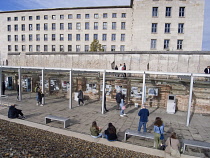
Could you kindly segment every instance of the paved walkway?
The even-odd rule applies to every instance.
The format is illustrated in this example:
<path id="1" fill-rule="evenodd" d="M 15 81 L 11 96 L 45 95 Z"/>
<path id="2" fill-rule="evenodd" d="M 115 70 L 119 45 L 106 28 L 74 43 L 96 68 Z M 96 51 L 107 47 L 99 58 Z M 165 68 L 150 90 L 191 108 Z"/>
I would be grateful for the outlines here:
<path id="1" fill-rule="evenodd" d="M 77 107 L 77 102 L 73 101 L 73 109 L 68 109 L 68 100 L 64 98 L 46 97 L 46 105 L 42 106 L 36 106 L 35 93 L 23 94 L 23 100 L 20 102 L 16 100 L 16 93 L 13 91 L 7 91 L 8 99 L 9 104 L 18 104 L 17 108 L 22 109 L 27 118 L 26 120 L 32 122 L 40 124 L 45 124 L 44 117 L 49 114 L 70 118 L 71 122 L 71 125 L 65 129 L 65 130 L 88 135 L 90 134 L 89 129 L 91 124 L 95 119 L 97 122 L 97 124 L 105 130 L 109 122 L 112 122 L 117 129 L 119 141 L 123 141 L 124 135 L 124 131 L 129 128 L 135 130 L 137 130 L 139 120 L 138 113 L 139 109 L 132 106 L 126 109 L 127 116 L 122 118 L 119 115 L 120 110 L 116 110 L 116 104 L 107 102 L 107 109 L 110 111 L 102 115 L 101 112 L 101 102 L 92 100 L 86 101 L 85 106 Z M 172 131 L 176 132 L 179 138 L 190 139 L 205 141 L 210 143 L 210 123 L 210 115 L 194 114 L 191 120 L 189 127 L 186 127 L 186 112 L 182 112 L 178 111 L 175 115 L 167 114 L 165 109 L 159 108 L 149 108 L 150 113 L 148 125 L 148 132 L 153 132 L 153 125 L 154 119 L 158 116 L 162 118 L 164 122 L 165 128 L 166 137 L 168 137 Z M 137 137 L 130 137 L 126 143 L 131 144 L 137 145 L 145 147 L 153 148 L 153 140 L 145 140 L 141 138 Z M 185 154 L 200 157 L 210 157 L 210 153 L 209 150 L 194 148 L 189 147 Z M 46 125 L 58 128 L 63 130 L 63 123 L 54 121 Z M 6 116 L 7 114 L 8 108 L 4 106 L 0 106 L 0 114 Z"/>

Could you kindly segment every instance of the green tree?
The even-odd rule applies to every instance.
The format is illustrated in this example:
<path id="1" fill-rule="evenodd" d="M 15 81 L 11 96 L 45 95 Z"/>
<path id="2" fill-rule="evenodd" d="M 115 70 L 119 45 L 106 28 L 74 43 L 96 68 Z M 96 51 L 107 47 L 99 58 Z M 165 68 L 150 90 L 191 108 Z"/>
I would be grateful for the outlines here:
<path id="1" fill-rule="evenodd" d="M 103 51 L 102 47 L 98 40 L 94 39 L 90 46 L 90 51 L 92 52 Z"/>

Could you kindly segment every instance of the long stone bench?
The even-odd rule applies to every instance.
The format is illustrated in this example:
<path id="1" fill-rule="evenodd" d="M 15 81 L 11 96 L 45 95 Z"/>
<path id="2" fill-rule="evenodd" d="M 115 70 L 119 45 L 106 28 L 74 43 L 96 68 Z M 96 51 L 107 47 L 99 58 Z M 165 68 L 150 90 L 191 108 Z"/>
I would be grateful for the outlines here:
<path id="1" fill-rule="evenodd" d="M 49 123 L 53 120 L 64 122 L 64 128 L 65 128 L 70 125 L 70 119 L 69 118 L 59 117 L 51 115 L 49 115 L 45 117 L 45 124 Z"/>
<path id="2" fill-rule="evenodd" d="M 127 137 L 127 135 L 131 135 L 141 137 L 150 139 L 154 139 L 154 134 L 145 132 L 141 132 L 128 129 L 125 131 L 124 141 L 126 141 Z"/>
<path id="3" fill-rule="evenodd" d="M 184 139 L 182 140 L 183 148 L 183 154 L 185 152 L 186 146 L 190 146 L 197 147 L 201 148 L 210 149 L 210 143 L 206 142 L 199 141 L 193 140 L 188 140 Z"/>

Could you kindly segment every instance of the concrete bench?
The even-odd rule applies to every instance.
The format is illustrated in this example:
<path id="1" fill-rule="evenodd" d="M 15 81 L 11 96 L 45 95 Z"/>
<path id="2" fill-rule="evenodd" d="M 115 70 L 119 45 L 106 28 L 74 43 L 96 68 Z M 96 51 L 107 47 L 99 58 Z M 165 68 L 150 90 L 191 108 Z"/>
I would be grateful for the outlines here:
<path id="1" fill-rule="evenodd" d="M 183 154 L 185 151 L 186 146 L 190 146 L 197 147 L 201 148 L 210 149 L 210 143 L 200 141 L 190 140 L 183 139 L 182 141 L 183 147 Z"/>
<path id="2" fill-rule="evenodd" d="M 145 132 L 140 132 L 128 129 L 125 131 L 124 141 L 126 141 L 127 137 L 127 135 L 131 135 L 141 137 L 150 139 L 154 139 L 154 134 Z"/>
<path id="3" fill-rule="evenodd" d="M 50 123 L 52 119 L 53 120 L 60 121 L 64 122 L 64 128 L 65 128 L 70 125 L 70 119 L 68 118 L 59 117 L 51 115 L 49 115 L 45 117 L 45 124 Z"/>

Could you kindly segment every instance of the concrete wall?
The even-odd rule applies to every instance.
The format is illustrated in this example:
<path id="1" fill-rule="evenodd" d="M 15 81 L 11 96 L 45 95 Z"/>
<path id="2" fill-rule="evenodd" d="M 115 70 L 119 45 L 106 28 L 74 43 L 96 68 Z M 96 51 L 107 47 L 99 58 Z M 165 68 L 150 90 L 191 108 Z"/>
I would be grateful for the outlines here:
<path id="1" fill-rule="evenodd" d="M 178 72 L 203 73 L 204 68 L 208 65 L 210 65 L 210 52 L 179 52 L 181 53 L 173 52 L 134 52 L 114 53 L 110 52 L 104 53 L 96 52 L 92 53 L 87 53 L 36 53 L 30 54 L 32 53 L 21 54 L 17 53 L 17 54 L 13 53 L 9 54 L 8 58 L 8 62 L 10 66 L 19 66 L 42 67 L 76 68 L 101 69 L 111 69 L 111 64 L 114 60 L 115 65 L 126 63 L 127 67 L 127 70 L 148 71 Z"/>

